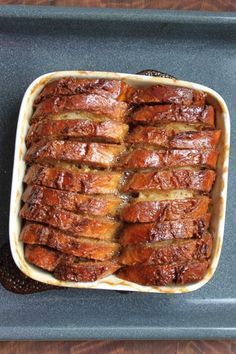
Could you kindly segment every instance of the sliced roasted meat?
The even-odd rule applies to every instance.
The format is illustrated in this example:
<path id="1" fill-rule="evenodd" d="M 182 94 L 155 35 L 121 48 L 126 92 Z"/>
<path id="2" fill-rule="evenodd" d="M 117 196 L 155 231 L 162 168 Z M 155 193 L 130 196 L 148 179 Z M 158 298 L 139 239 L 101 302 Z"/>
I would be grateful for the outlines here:
<path id="1" fill-rule="evenodd" d="M 138 148 L 134 150 L 127 153 L 122 156 L 119 163 L 121 167 L 128 169 L 135 169 L 158 168 L 164 168 L 188 166 L 201 166 L 205 167 L 215 168 L 218 154 L 216 150 L 206 150 L 200 151 L 196 149 L 190 150 L 179 150 L 175 149 L 171 150 L 158 150 L 150 149 Z"/>
<path id="2" fill-rule="evenodd" d="M 106 260 L 111 258 L 115 256 L 119 251 L 119 244 L 112 242 L 100 241 L 82 237 L 73 237 L 59 230 L 39 224 L 35 223 L 27 223 L 23 228 L 21 232 L 20 238 L 22 242 L 33 245 L 35 244 L 49 246 L 47 247 L 53 248 L 66 254 L 80 257 L 98 260 Z"/>
<path id="3" fill-rule="evenodd" d="M 177 264 L 159 265 L 139 265 L 125 267 L 120 269 L 117 275 L 121 278 L 125 280 L 143 285 L 150 286 L 163 286 L 172 284 L 176 283 L 181 284 L 186 284 L 202 280 L 207 271 L 210 262 L 206 260 L 202 261 L 196 261 L 194 260 L 189 262 Z"/>
<path id="4" fill-rule="evenodd" d="M 82 94 L 76 94 L 78 95 L 68 96 L 54 97 L 46 99 L 40 103 L 38 105 L 31 119 L 30 124 L 34 123 L 46 117 L 47 115 L 54 114 L 69 112 L 87 111 L 95 114 L 103 116 L 104 115 L 114 120 L 123 121 L 126 115 L 127 111 L 127 104 L 124 102 L 120 102 L 113 99 L 104 97 L 94 94 L 90 94 L 86 95 Z"/>
<path id="5" fill-rule="evenodd" d="M 208 228 L 211 214 L 206 214 L 194 219 L 190 218 L 186 218 L 178 220 L 153 223 L 139 223 L 126 226 L 123 231 L 118 241 L 124 246 L 130 245 L 134 245 L 140 243 L 152 242 L 168 240 L 173 239 L 182 239 L 197 238 L 201 238 Z"/>
<path id="6" fill-rule="evenodd" d="M 147 124 L 153 125 L 163 123 L 168 123 L 175 122 L 179 123 L 196 124 L 213 128 L 215 124 L 214 117 L 214 108 L 211 106 L 184 106 L 176 104 L 170 104 L 164 105 L 144 106 L 134 111 L 134 112 L 129 118 L 129 122 Z"/>
<path id="7" fill-rule="evenodd" d="M 220 130 L 189 131 L 180 132 L 176 132 L 172 130 L 168 130 L 164 128 L 151 127 L 143 126 L 136 126 L 133 130 L 127 137 L 126 142 L 132 144 L 147 144 L 155 146 L 168 148 L 173 149 L 199 149 L 197 150 L 214 149 L 219 141 L 220 135 Z"/>
<path id="8" fill-rule="evenodd" d="M 148 264 L 169 264 L 177 262 L 184 262 L 192 259 L 196 259 L 200 260 L 209 258 L 211 253 L 212 247 L 212 239 L 211 234 L 207 233 L 200 239 L 186 239 L 170 240 L 158 242 L 143 244 L 131 245 L 124 248 L 119 258 L 119 262 L 125 265 Z"/>
<path id="9" fill-rule="evenodd" d="M 24 192 L 22 198 L 23 201 L 30 204 L 36 204 L 41 205 L 56 206 L 62 209 L 75 212 L 81 214 L 87 214 L 101 216 L 112 215 L 116 215 L 123 202 L 121 198 L 113 196 L 91 196 L 80 194 L 73 192 L 63 191 L 55 189 L 48 188 L 36 185 L 28 186 Z"/>
<path id="10" fill-rule="evenodd" d="M 116 161 L 117 157 L 124 151 L 124 147 L 120 145 L 109 144 L 91 143 L 87 143 L 74 141 L 64 140 L 47 141 L 41 141 L 32 145 L 28 150 L 25 156 L 25 160 L 27 163 L 38 162 L 47 162 L 51 163 L 59 161 L 71 162 L 79 164 L 85 164 L 94 167 L 102 167 L 104 168 L 112 166 Z"/>
<path id="11" fill-rule="evenodd" d="M 111 194 L 117 192 L 120 181 L 122 174 L 117 172 L 105 171 L 88 171 L 76 169 L 61 168 L 55 167 L 47 167 L 36 164 L 30 167 L 27 172 L 24 178 L 24 182 L 27 184 L 34 184 L 41 185 L 62 190 L 72 191 L 87 194 Z"/>
<path id="12" fill-rule="evenodd" d="M 66 77 L 49 83 L 46 85 L 35 101 L 35 105 L 46 99 L 57 96 L 67 96 L 81 94 L 94 94 L 99 95 L 105 97 L 116 99 L 122 99 L 126 90 L 126 84 L 119 80 L 92 79 L 84 79 L 72 77 Z"/>
<path id="13" fill-rule="evenodd" d="M 113 273 L 121 267 L 114 261 L 105 261 L 101 262 L 97 261 L 86 261 L 74 256 L 69 256 L 62 253 L 46 247 L 37 245 L 25 245 L 25 256 L 26 260 L 35 265 L 43 269 L 51 272 L 54 271 L 54 275 L 57 279 L 64 280 L 73 281 L 90 282 L 95 281 L 101 278 L 109 275 Z"/>
<path id="14" fill-rule="evenodd" d="M 175 86 L 159 85 L 155 85 L 149 87 L 137 89 L 129 87 L 126 94 L 127 101 L 132 104 L 155 103 L 174 103 L 186 105 L 192 105 L 201 106 L 205 104 L 205 99 L 206 95 L 204 92 L 198 91 L 188 88 Z"/>
<path id="15" fill-rule="evenodd" d="M 41 268 L 50 272 L 54 270 L 55 268 L 63 258 L 65 256 L 61 253 L 41 246 L 35 245 L 26 245 L 24 254 L 27 261 Z"/>
<path id="16" fill-rule="evenodd" d="M 73 263 L 70 259 L 69 261 L 62 262 L 55 268 L 54 275 L 57 279 L 65 281 L 86 282 L 92 282 L 105 277 L 112 274 L 121 267 L 114 261 L 94 262 L 91 261 L 83 262 L 76 260 L 75 259 Z"/>
<path id="17" fill-rule="evenodd" d="M 135 201 L 128 205 L 123 208 L 121 212 L 121 217 L 125 222 L 134 223 L 139 222 L 143 223 L 152 222 L 161 222 L 181 219 L 186 217 L 186 214 L 190 218 L 197 218 L 207 213 L 210 200 L 209 197 L 203 196 L 197 196 L 199 197 L 191 198 L 179 199 L 171 200 L 145 201 Z"/>
<path id="18" fill-rule="evenodd" d="M 25 219 L 30 221 L 34 221 L 44 223 L 57 228 L 61 230 L 71 232 L 75 237 L 82 236 L 100 239 L 107 240 L 113 239 L 117 232 L 120 227 L 120 223 L 115 221 L 104 218 L 91 218 L 83 216 L 67 211 L 61 209 L 56 206 L 53 207 L 45 205 L 38 206 L 38 204 L 28 204 L 26 203 L 23 207 L 20 212 L 20 216 Z"/>
<path id="19" fill-rule="evenodd" d="M 180 169 L 174 169 L 172 170 L 166 170 L 151 172 L 135 173 L 126 183 L 123 188 L 124 192 L 137 192 L 151 190 L 160 190 L 183 189 L 191 189 L 197 191 L 206 192 L 210 192 L 212 186 L 215 179 L 215 172 L 211 170 L 202 170 Z"/>

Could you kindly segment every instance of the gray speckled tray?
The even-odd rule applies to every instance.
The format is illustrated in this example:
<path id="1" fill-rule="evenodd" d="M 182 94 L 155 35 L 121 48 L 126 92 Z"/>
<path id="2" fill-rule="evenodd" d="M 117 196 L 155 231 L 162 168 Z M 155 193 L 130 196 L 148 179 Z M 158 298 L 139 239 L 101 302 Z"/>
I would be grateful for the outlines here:
<path id="1" fill-rule="evenodd" d="M 33 79 L 46 72 L 69 69 L 98 70 L 134 73 L 143 69 L 151 68 L 170 73 L 179 78 L 201 83 L 218 91 L 224 98 L 230 109 L 232 137 L 236 135 L 235 107 L 236 103 L 236 14 L 214 14 L 210 13 L 126 10 L 70 9 L 63 8 L 9 7 L 0 7 L 0 72 L 1 76 L 0 95 L 0 213 L 1 217 L 0 244 L 8 239 L 8 216 L 15 133 L 19 107 L 24 91 Z M 108 338 L 120 339 L 231 338 L 236 337 L 236 220 L 235 216 L 236 204 L 236 140 L 232 138 L 227 216 L 224 243 L 220 263 L 213 279 L 201 289 L 192 293 L 177 295 L 134 293 L 120 293 L 112 291 L 71 289 L 34 294 L 25 296 L 12 294 L 0 287 L 0 339 L 85 339 Z"/>

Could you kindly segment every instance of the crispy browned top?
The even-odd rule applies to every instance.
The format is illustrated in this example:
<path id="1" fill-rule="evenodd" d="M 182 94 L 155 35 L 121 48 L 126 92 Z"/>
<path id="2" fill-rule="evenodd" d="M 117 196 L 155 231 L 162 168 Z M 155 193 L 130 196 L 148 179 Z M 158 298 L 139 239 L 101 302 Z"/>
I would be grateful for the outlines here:
<path id="1" fill-rule="evenodd" d="M 183 150 L 174 149 L 172 150 L 159 150 L 140 148 L 138 148 L 125 154 L 121 158 L 119 163 L 122 168 L 127 169 L 131 169 L 138 170 L 136 169 L 157 168 L 155 169 L 183 166 L 202 166 L 206 167 L 215 168 L 218 154 L 216 150 L 206 150 L 200 151 L 196 149 L 190 150 L 185 149 Z"/>
<path id="2" fill-rule="evenodd" d="M 126 141 L 131 144 L 148 144 L 153 146 L 170 148 L 171 149 L 196 149 L 200 150 L 209 149 L 214 149 L 218 143 L 220 136 L 220 130 L 189 131 L 181 132 L 176 132 L 173 130 L 168 130 L 164 128 L 151 127 L 143 126 L 136 126 L 133 130 L 127 137 Z"/>
<path id="3" fill-rule="evenodd" d="M 90 141 L 100 141 L 105 142 L 120 143 L 123 141 L 126 134 L 128 130 L 128 125 L 115 121 L 110 120 L 100 121 L 96 121 L 81 119 L 68 119 L 64 120 L 44 120 L 39 122 L 32 125 L 29 130 L 26 138 L 27 146 L 44 138 L 51 139 L 76 138 L 79 139 L 90 139 Z"/>
<path id="4" fill-rule="evenodd" d="M 21 232 L 20 238 L 24 243 L 33 245 L 36 244 L 40 245 L 44 245 L 57 250 L 66 254 L 86 258 L 98 260 L 105 260 L 109 259 L 113 257 L 118 253 L 120 248 L 118 243 L 102 241 L 94 240 L 89 238 L 79 237 L 74 237 L 62 231 L 36 223 L 27 223 L 23 228 Z"/>
<path id="5" fill-rule="evenodd" d="M 84 236 L 94 238 L 108 240 L 113 239 L 117 232 L 120 227 L 120 223 L 106 218 L 90 218 L 61 209 L 56 206 L 41 205 L 39 209 L 38 204 L 27 204 L 26 202 L 20 212 L 20 216 L 27 220 L 48 224 L 52 226 L 61 230 L 70 232 L 76 237 L 80 236 Z"/>
<path id="6" fill-rule="evenodd" d="M 124 192 L 137 192 L 153 190 L 161 190 L 184 189 L 190 189 L 198 191 L 207 192 L 211 190 L 213 183 L 215 179 L 215 172 L 211 170 L 198 170 L 198 171 L 187 169 L 176 169 L 171 170 L 167 170 L 152 172 L 135 173 L 127 182 L 124 186 Z"/>
<path id="7" fill-rule="evenodd" d="M 145 265 L 139 264 L 134 266 L 130 266 L 120 269 L 118 273 L 118 277 L 128 281 L 138 283 L 142 285 L 157 286 L 163 286 L 173 284 L 187 284 L 193 282 L 200 281 L 204 276 L 206 272 L 209 265 L 209 260 L 195 261 L 185 262 L 187 263 L 160 265 Z"/>
<path id="8" fill-rule="evenodd" d="M 118 213 L 119 208 L 123 203 L 122 198 L 108 195 L 106 196 L 91 196 L 80 194 L 73 192 L 63 191 L 59 190 L 36 185 L 32 186 L 27 186 L 27 187 L 23 194 L 22 199 L 25 202 L 31 204 L 54 206 L 81 214 L 88 214 L 98 216 L 114 215 Z"/>
<path id="9" fill-rule="evenodd" d="M 166 105 L 162 105 L 144 106 L 134 111 L 135 112 L 128 117 L 130 122 L 154 125 L 161 123 L 169 123 L 174 122 L 183 123 L 204 125 L 213 128 L 215 124 L 214 119 L 214 108 L 211 106 L 184 106 L 176 104 L 170 104 Z"/>
<path id="10" fill-rule="evenodd" d="M 106 144 L 92 143 L 86 143 L 74 141 L 64 140 L 54 140 L 56 141 L 40 142 L 36 143 L 29 148 L 26 154 L 25 158 L 26 162 L 30 163 L 35 162 L 54 162 L 61 161 L 72 162 L 80 164 L 87 164 L 88 166 L 99 167 L 109 167 L 114 164 L 118 155 L 122 153 L 123 149 L 121 145 Z"/>
<path id="11" fill-rule="evenodd" d="M 53 272 L 54 276 L 61 280 L 90 282 L 99 279 L 115 272 L 115 271 L 121 267 L 114 261 L 86 261 L 77 257 L 66 255 L 60 252 L 47 248 L 43 246 L 35 245 L 25 245 L 25 256 L 28 261 L 33 264 L 43 269 L 48 271 Z"/>
<path id="12" fill-rule="evenodd" d="M 67 96 L 79 94 L 94 94 L 115 99 L 123 98 L 122 97 L 126 89 L 126 85 L 124 82 L 117 80 L 93 79 L 84 79 L 72 77 L 66 77 L 49 83 L 46 85 L 35 101 L 35 105 L 46 99 L 57 96 Z"/>
<path id="13" fill-rule="evenodd" d="M 177 262 L 184 262 L 192 259 L 196 259 L 200 260 L 209 258 L 211 253 L 212 245 L 212 238 L 210 234 L 206 233 L 201 239 L 186 239 L 170 240 L 145 244 L 140 244 L 128 246 L 124 248 L 119 258 L 119 262 L 126 265 L 147 264 L 169 264 Z"/>
<path id="14" fill-rule="evenodd" d="M 201 106 L 205 104 L 205 99 L 206 95 L 202 92 L 183 87 L 172 86 L 162 85 L 156 85 L 140 89 L 136 89 L 129 87 L 127 91 L 127 98 L 128 102 L 133 104 L 150 103 L 176 103 L 186 105 L 191 105 L 193 104 L 197 106 Z"/>
<path id="15" fill-rule="evenodd" d="M 56 114 L 68 112 L 79 111 L 88 111 L 97 115 L 106 116 L 114 120 L 123 121 L 127 112 L 127 104 L 124 102 L 120 102 L 115 100 L 111 98 L 108 98 L 93 94 L 86 95 L 80 94 L 72 96 L 58 96 L 54 98 L 50 98 L 46 99 L 39 104 L 38 105 L 31 119 L 31 123 L 33 123 L 44 118 L 50 114 Z"/>
<path id="16" fill-rule="evenodd" d="M 23 181 L 27 184 L 34 184 L 41 185 L 62 190 L 66 190 L 71 191 L 88 194 L 109 194 L 117 192 L 120 181 L 122 174 L 118 172 L 93 171 L 89 172 L 82 170 L 71 169 L 54 167 L 49 167 L 33 164 L 28 170 Z"/>
<path id="17" fill-rule="evenodd" d="M 181 199 L 177 200 L 146 201 L 136 201 L 124 207 L 121 212 L 121 218 L 126 222 L 131 223 L 142 222 L 140 223 L 152 222 L 156 221 L 161 222 L 169 220 L 175 220 L 180 219 L 186 217 L 186 214 L 190 218 L 197 218 L 206 213 L 207 213 L 210 200 L 208 196 L 201 196 L 201 197 Z"/>
<path id="18" fill-rule="evenodd" d="M 56 251 L 36 245 L 26 245 L 25 248 L 25 256 L 26 260 L 35 265 L 45 270 L 49 271 L 53 271 L 63 257 L 63 255 Z"/>
<path id="19" fill-rule="evenodd" d="M 208 228 L 211 214 L 206 214 L 195 219 L 187 218 L 171 221 L 160 222 L 152 223 L 139 223 L 128 225 L 123 231 L 118 241 L 124 246 L 141 243 L 161 241 L 173 239 L 201 238 L 205 232 Z"/>
<path id="20" fill-rule="evenodd" d="M 61 263 L 55 268 L 54 275 L 57 279 L 66 281 L 85 282 L 92 282 L 105 277 L 117 271 L 121 267 L 117 263 L 110 261 L 104 261 L 102 262 L 75 262 L 73 263 L 69 262 L 65 262 Z"/>
<path id="21" fill-rule="evenodd" d="M 220 131 L 215 129 L 215 114 L 213 106 L 208 105 L 206 93 L 188 88 L 162 85 L 140 88 L 134 88 L 118 80 L 68 78 L 52 81 L 46 85 L 34 103 L 34 111 L 26 141 L 28 149 L 24 159 L 29 167 L 24 179 L 27 186 L 22 198 L 25 203 L 19 215 L 27 221 L 21 233 L 21 239 L 25 244 L 25 256 L 28 261 L 50 272 L 59 280 L 78 281 L 93 281 L 113 273 L 121 267 L 118 276 L 126 280 L 148 285 L 184 284 L 202 279 L 207 270 L 212 247 L 212 237 L 208 231 L 210 220 L 209 206 L 210 194 L 216 175 L 215 171 Z"/>

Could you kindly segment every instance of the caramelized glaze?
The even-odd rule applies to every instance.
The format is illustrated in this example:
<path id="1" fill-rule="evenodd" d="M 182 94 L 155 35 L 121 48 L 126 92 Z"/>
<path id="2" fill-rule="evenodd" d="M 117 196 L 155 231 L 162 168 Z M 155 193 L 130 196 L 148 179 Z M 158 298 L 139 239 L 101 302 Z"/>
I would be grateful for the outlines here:
<path id="1" fill-rule="evenodd" d="M 29 221 L 22 230 L 21 239 L 26 245 L 25 254 L 27 261 L 50 272 L 58 279 L 66 281 L 94 281 L 113 273 L 121 267 L 118 262 L 125 266 L 117 273 L 121 278 L 147 285 L 162 285 L 200 280 L 207 268 L 212 246 L 212 236 L 207 232 L 210 218 L 209 210 L 210 192 L 215 179 L 215 169 L 217 160 L 217 144 L 220 138 L 220 131 L 214 129 L 214 107 L 206 105 L 204 92 L 182 87 L 158 85 L 138 89 L 115 80 L 64 78 L 47 84 L 37 99 L 26 142 L 29 148 L 24 159 L 30 165 L 24 180 L 28 186 L 23 195 L 24 205 L 19 215 Z M 119 257 L 120 248 L 118 240 L 123 248 Z"/>

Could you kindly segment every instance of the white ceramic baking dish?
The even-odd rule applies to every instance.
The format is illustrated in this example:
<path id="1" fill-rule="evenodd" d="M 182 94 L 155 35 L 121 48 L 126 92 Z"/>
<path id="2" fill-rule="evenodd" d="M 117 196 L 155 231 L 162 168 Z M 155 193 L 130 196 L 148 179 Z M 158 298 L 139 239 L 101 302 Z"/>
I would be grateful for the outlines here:
<path id="1" fill-rule="evenodd" d="M 42 75 L 32 82 L 26 91 L 21 104 L 17 128 L 12 183 L 9 226 L 11 251 L 15 262 L 19 269 L 28 276 L 36 280 L 49 284 L 57 286 L 81 288 L 104 289 L 126 291 L 154 292 L 161 293 L 180 293 L 189 292 L 198 289 L 208 282 L 212 277 L 217 267 L 222 249 L 226 207 L 230 134 L 230 121 L 229 112 L 226 104 L 222 97 L 215 91 L 202 85 L 190 82 L 171 79 L 107 72 L 69 71 L 61 71 Z M 216 171 L 217 175 L 212 194 L 213 215 L 210 227 L 210 230 L 214 237 L 214 243 L 210 266 L 204 278 L 200 281 L 189 285 L 179 286 L 143 286 L 122 280 L 113 275 L 107 277 L 98 281 L 89 283 L 70 282 L 60 281 L 55 278 L 51 274 L 32 265 L 25 260 L 23 250 L 23 245 L 19 238 L 21 227 L 21 220 L 19 213 L 21 206 L 21 197 L 23 190 L 23 180 L 25 173 L 26 166 L 24 160 L 24 156 L 26 151 L 25 138 L 29 125 L 29 121 L 33 111 L 33 103 L 36 97 L 47 83 L 56 79 L 69 76 L 87 78 L 121 79 L 136 87 L 158 84 L 181 86 L 201 90 L 207 93 L 207 102 L 213 105 L 216 111 L 216 127 L 222 131 L 220 142 L 218 147 L 219 155 Z"/>

